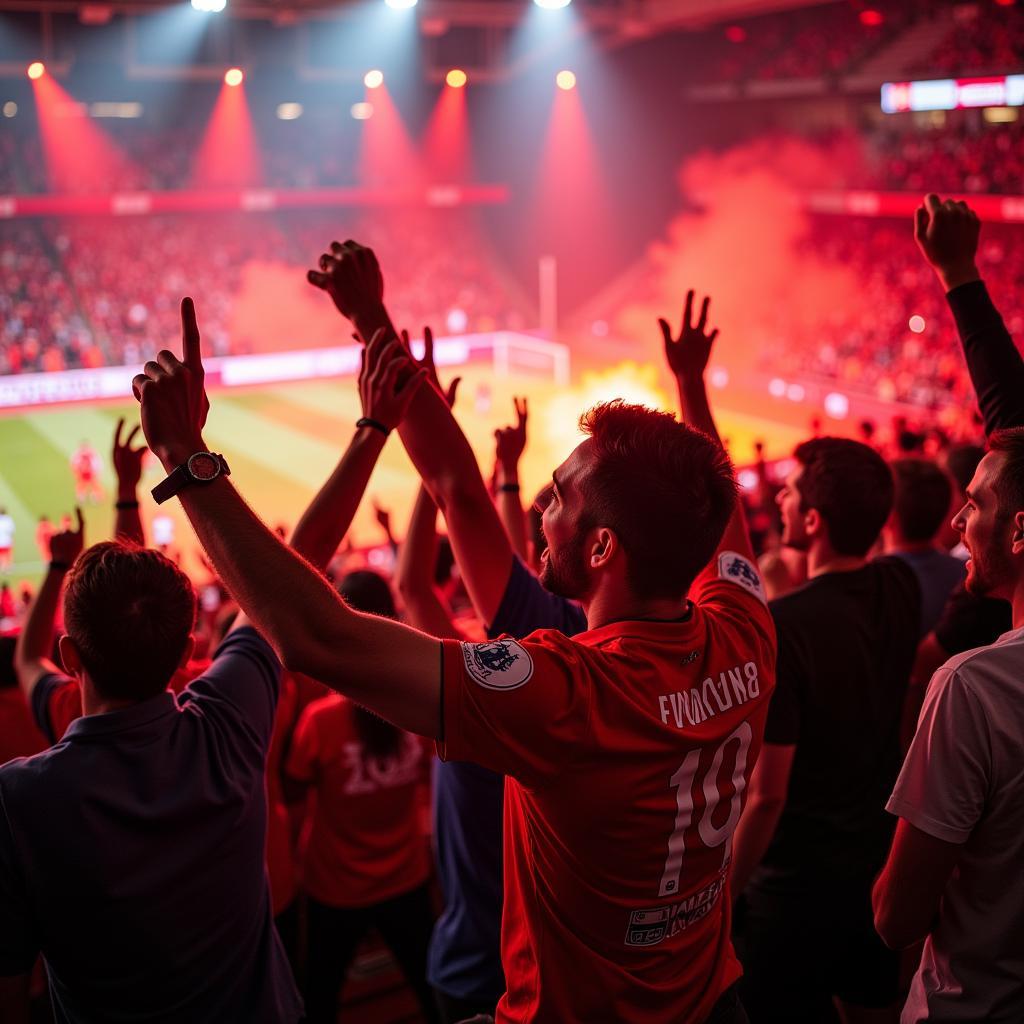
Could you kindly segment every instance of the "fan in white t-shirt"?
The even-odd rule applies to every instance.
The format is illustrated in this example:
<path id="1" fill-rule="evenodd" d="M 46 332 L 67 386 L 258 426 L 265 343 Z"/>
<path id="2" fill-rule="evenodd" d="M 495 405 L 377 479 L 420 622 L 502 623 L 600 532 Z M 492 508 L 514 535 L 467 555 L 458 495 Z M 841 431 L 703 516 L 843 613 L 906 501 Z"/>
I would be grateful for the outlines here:
<path id="1" fill-rule="evenodd" d="M 900 818 L 889 860 L 874 890 L 875 922 L 885 942 L 896 949 L 927 939 L 902 1017 L 902 1024 L 930 1021 L 1024 1022 L 1024 763 L 1020 757 L 1024 744 L 1024 427 L 995 432 L 967 492 L 967 502 L 954 521 L 969 552 L 967 588 L 972 593 L 1011 601 L 1014 628 L 991 646 L 959 654 L 937 671 L 931 682 L 915 735 L 887 809 Z"/>

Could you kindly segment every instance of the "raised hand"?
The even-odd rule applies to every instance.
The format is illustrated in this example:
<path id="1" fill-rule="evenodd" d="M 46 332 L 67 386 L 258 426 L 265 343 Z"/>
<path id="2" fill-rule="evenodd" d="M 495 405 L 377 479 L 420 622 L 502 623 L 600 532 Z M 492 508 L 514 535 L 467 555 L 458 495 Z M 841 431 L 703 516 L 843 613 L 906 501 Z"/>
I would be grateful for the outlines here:
<path id="1" fill-rule="evenodd" d="M 915 213 L 914 233 L 917 244 L 925 258 L 935 271 L 947 291 L 961 284 L 980 279 L 976 258 L 980 232 L 980 219 L 965 202 L 950 200 L 941 201 L 937 195 L 929 194 Z"/>
<path id="2" fill-rule="evenodd" d="M 527 398 L 513 398 L 517 421 L 515 426 L 510 426 L 495 430 L 494 434 L 496 443 L 496 459 L 499 466 L 504 470 L 514 469 L 518 464 L 526 445 L 527 436 L 528 406 Z"/>
<path id="3" fill-rule="evenodd" d="M 399 339 L 388 340 L 385 328 L 378 328 L 363 353 L 359 379 L 359 389 L 364 417 L 373 420 L 391 431 L 400 424 L 417 390 L 428 378 L 428 370 L 413 360 Z"/>
<path id="4" fill-rule="evenodd" d="M 702 376 L 708 362 L 711 350 L 719 332 L 717 328 L 708 333 L 707 328 L 710 297 L 704 298 L 698 320 L 694 324 L 692 315 L 695 292 L 691 289 L 687 294 L 680 334 L 675 338 L 667 321 L 663 319 L 658 320 L 663 336 L 668 365 L 678 380 L 691 380 Z"/>
<path id="5" fill-rule="evenodd" d="M 141 477 L 143 462 L 148 446 L 142 445 L 134 450 L 131 446 L 142 426 L 137 424 L 122 442 L 122 433 L 125 421 L 123 417 L 118 420 L 115 432 L 112 453 L 112 462 L 118 479 L 119 491 L 133 495 Z"/>
<path id="6" fill-rule="evenodd" d="M 375 500 L 373 502 L 373 508 L 376 520 L 390 539 L 391 536 L 391 528 L 390 511 L 384 508 Z"/>
<path id="7" fill-rule="evenodd" d="M 70 529 L 55 533 L 50 540 L 50 556 L 52 561 L 68 567 L 72 566 L 84 548 L 84 519 L 80 508 L 76 506 L 75 511 L 77 519 L 77 530 Z"/>
<path id="8" fill-rule="evenodd" d="M 318 270 L 308 270 L 307 281 L 328 294 L 340 312 L 359 327 L 360 322 L 383 314 L 383 277 L 376 256 L 372 250 L 348 239 L 345 243 L 331 242 L 330 251 L 319 256 Z"/>
<path id="9" fill-rule="evenodd" d="M 183 339 L 183 361 L 167 350 L 160 350 L 156 359 L 146 362 L 143 373 L 133 377 L 133 392 L 141 404 L 141 425 L 149 446 L 169 471 L 181 464 L 194 452 L 205 449 L 202 433 L 210 407 L 205 390 L 199 331 L 192 298 L 184 298 L 181 304 Z"/>
<path id="10" fill-rule="evenodd" d="M 462 377 L 454 378 L 446 390 L 441 386 L 434 360 L 434 339 L 431 327 L 427 326 L 424 329 L 424 356 L 418 360 L 412 355 L 413 362 L 418 366 L 427 371 L 428 379 L 435 388 L 445 399 L 450 408 L 454 405 L 457 389 Z M 404 347 L 411 353 L 410 336 L 408 330 L 401 330 L 400 335 Z"/>
<path id="11" fill-rule="evenodd" d="M 462 380 L 461 376 L 453 378 L 444 394 L 445 399 L 450 409 L 454 406 L 458 388 Z"/>

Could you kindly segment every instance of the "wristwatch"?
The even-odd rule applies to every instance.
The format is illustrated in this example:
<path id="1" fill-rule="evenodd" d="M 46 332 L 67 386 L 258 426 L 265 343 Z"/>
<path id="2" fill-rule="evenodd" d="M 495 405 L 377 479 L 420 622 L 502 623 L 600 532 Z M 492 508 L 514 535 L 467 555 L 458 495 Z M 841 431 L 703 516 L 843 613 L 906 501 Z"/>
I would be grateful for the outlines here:
<path id="1" fill-rule="evenodd" d="M 230 469 L 222 454 L 205 451 L 199 451 L 190 456 L 186 462 L 178 466 L 159 484 L 150 492 L 157 503 L 161 504 L 179 493 L 188 486 L 194 484 L 208 484 L 220 476 L 230 476 Z"/>

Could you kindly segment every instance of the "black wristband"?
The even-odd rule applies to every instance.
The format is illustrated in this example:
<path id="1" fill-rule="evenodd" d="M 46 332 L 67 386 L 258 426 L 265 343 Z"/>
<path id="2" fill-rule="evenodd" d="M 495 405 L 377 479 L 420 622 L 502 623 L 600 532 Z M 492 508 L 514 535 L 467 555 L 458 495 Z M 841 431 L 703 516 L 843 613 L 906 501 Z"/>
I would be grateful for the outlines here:
<path id="1" fill-rule="evenodd" d="M 361 417 L 356 423 L 356 428 L 369 427 L 378 431 L 386 437 L 390 434 L 391 430 L 381 422 L 368 417 Z"/>
<path id="2" fill-rule="evenodd" d="M 499 486 L 499 491 L 503 493 L 519 493 L 521 489 L 519 483 L 505 483 Z"/>
<path id="3" fill-rule="evenodd" d="M 55 560 L 51 560 L 49 564 L 49 570 L 66 571 L 71 567 L 68 563 Z"/>
<path id="4" fill-rule="evenodd" d="M 136 500 L 131 500 L 129 501 L 119 501 L 115 503 L 115 510 L 124 510 L 137 509 L 140 503 Z"/>

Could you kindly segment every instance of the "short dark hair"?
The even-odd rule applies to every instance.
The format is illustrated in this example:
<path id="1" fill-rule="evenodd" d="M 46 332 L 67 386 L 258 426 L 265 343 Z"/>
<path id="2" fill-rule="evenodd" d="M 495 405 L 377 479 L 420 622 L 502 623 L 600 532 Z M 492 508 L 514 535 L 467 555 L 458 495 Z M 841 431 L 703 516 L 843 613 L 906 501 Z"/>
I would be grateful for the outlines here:
<path id="1" fill-rule="evenodd" d="M 954 480 L 961 495 L 965 493 L 977 468 L 985 453 L 984 447 L 972 444 L 962 444 L 950 448 L 945 454 L 945 467 Z"/>
<path id="2" fill-rule="evenodd" d="M 591 439 L 596 464 L 580 485 L 586 508 L 580 524 L 584 530 L 598 525 L 614 530 L 627 556 L 627 584 L 641 599 L 682 597 L 714 554 L 738 499 L 732 463 L 723 449 L 708 436 L 676 421 L 673 415 L 617 400 L 595 406 L 581 417 L 580 427 Z"/>
<path id="3" fill-rule="evenodd" d="M 932 541 L 950 514 L 954 488 L 949 477 L 935 462 L 922 458 L 900 458 L 890 464 L 894 481 L 894 495 L 893 510 L 902 538 L 912 542 Z"/>
<path id="4" fill-rule="evenodd" d="M 395 618 L 396 612 L 393 595 L 388 581 L 378 573 L 371 570 L 357 570 L 347 574 L 338 585 L 337 589 L 346 602 L 358 611 L 387 618 Z M 371 757 L 382 758 L 395 756 L 400 748 L 402 733 L 396 726 L 358 704 L 353 704 L 353 722 L 365 753 Z"/>
<path id="5" fill-rule="evenodd" d="M 998 501 L 999 514 L 1003 517 L 1012 517 L 1019 511 L 1024 511 L 1024 425 L 993 432 L 987 439 L 990 451 L 1004 453 L 1006 457 L 1003 467 L 993 485 Z"/>
<path id="6" fill-rule="evenodd" d="M 840 555 L 864 556 L 876 541 L 891 511 L 894 487 L 892 473 L 883 458 L 869 446 L 847 438 L 821 437 L 801 443 L 793 454 L 803 469 L 799 482 L 802 511 L 817 509 L 826 524 L 832 548 Z"/>
<path id="7" fill-rule="evenodd" d="M 346 574 L 337 586 L 338 592 L 350 606 L 361 612 L 388 618 L 396 618 L 396 612 L 393 595 L 388 581 L 378 573 L 371 570 L 358 570 Z"/>
<path id="8" fill-rule="evenodd" d="M 182 659 L 196 617 L 196 597 L 191 582 L 181 569 L 158 551 L 116 541 L 95 544 L 78 558 L 68 576 L 64 599 L 65 630 L 76 645 L 84 667 L 100 694 L 112 699 L 143 701 L 165 690 Z"/>

